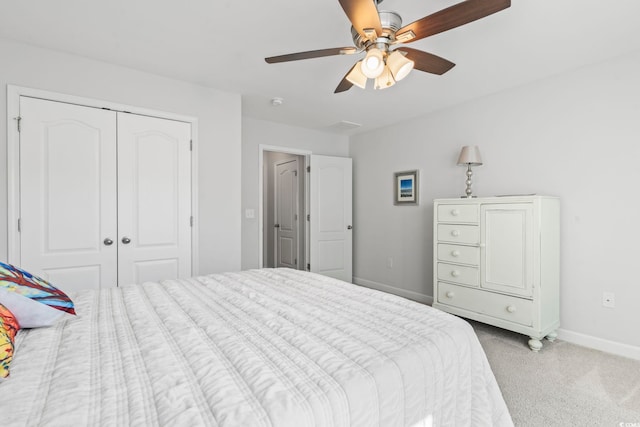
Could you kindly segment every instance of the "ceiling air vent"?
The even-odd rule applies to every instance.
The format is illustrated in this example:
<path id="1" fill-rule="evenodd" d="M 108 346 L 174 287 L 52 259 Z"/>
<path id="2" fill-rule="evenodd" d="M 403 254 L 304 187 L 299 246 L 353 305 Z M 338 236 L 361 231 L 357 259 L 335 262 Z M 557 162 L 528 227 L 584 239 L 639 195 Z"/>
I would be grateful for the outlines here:
<path id="1" fill-rule="evenodd" d="M 353 122 L 347 121 L 341 121 L 339 122 L 334 124 L 328 127 L 329 130 L 337 132 L 344 132 L 356 129 L 362 126 L 361 124 Z"/>

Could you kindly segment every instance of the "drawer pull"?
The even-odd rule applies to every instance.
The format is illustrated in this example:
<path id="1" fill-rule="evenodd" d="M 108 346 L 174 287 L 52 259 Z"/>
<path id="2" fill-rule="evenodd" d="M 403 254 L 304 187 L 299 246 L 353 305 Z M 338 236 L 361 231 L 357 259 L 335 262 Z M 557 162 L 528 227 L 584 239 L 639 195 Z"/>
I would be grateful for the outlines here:
<path id="1" fill-rule="evenodd" d="M 445 295 L 446 297 L 451 299 L 452 298 L 455 296 L 455 293 L 451 291 L 447 291 Z"/>
<path id="2" fill-rule="evenodd" d="M 460 231 L 458 230 L 452 230 L 451 233 L 452 236 L 456 237 L 460 236 Z"/>
<path id="3" fill-rule="evenodd" d="M 457 250 L 453 250 L 451 253 L 452 256 L 454 257 L 458 257 L 460 254 L 461 253 Z"/>
<path id="4" fill-rule="evenodd" d="M 452 272 L 451 270 L 451 276 L 455 277 L 459 277 L 461 273 L 457 270 L 453 270 Z"/>
<path id="5" fill-rule="evenodd" d="M 458 216 L 460 212 L 458 209 L 452 209 L 451 211 L 451 215 L 454 216 Z"/>
<path id="6" fill-rule="evenodd" d="M 516 312 L 516 307 L 511 305 L 509 305 L 510 306 L 507 306 L 506 310 L 508 311 L 506 312 L 512 313 Z"/>

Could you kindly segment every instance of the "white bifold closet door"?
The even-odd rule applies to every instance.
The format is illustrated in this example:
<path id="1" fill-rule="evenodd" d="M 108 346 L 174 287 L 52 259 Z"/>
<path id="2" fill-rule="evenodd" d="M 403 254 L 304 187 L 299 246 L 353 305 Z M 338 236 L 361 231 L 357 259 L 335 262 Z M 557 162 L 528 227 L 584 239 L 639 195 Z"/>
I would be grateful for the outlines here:
<path id="1" fill-rule="evenodd" d="M 20 262 L 22 267 L 46 278 L 65 291 L 114 286 L 168 278 L 188 277 L 191 273 L 191 191 L 190 124 L 182 122 L 25 97 L 20 98 L 21 129 L 20 140 Z"/>

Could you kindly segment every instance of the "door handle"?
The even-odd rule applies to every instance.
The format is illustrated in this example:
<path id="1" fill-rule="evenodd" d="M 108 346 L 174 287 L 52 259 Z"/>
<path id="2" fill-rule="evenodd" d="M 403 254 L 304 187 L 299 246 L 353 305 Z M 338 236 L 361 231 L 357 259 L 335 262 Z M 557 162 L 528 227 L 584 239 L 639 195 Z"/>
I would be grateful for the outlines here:
<path id="1" fill-rule="evenodd" d="M 275 223 L 274 228 L 280 228 L 280 224 L 276 224 Z"/>
<path id="2" fill-rule="evenodd" d="M 131 241 L 131 239 L 125 236 L 125 237 L 122 238 L 122 243 L 125 244 L 129 244 Z"/>
<path id="3" fill-rule="evenodd" d="M 113 244 L 113 240 L 109 238 L 105 238 L 103 242 L 105 244 L 103 245 L 109 246 Z"/>
<path id="4" fill-rule="evenodd" d="M 348 230 L 352 230 L 354 228 L 350 225 L 348 225 L 347 228 Z"/>

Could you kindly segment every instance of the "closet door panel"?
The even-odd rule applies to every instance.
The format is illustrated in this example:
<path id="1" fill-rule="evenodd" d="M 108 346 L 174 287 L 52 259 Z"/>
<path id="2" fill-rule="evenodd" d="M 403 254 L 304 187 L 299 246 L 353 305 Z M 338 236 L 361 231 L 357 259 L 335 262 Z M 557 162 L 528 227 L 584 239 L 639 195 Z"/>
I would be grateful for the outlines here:
<path id="1" fill-rule="evenodd" d="M 117 245 L 105 245 L 105 239 L 115 240 L 117 231 L 116 182 L 116 114 L 110 111 L 21 96 L 20 103 L 22 126 L 20 137 L 20 191 L 21 245 L 20 263 L 23 268 L 50 280 L 54 284 L 67 292 L 104 286 L 117 286 Z"/>
<path id="2" fill-rule="evenodd" d="M 119 284 L 123 284 L 187 277 L 191 276 L 191 179 L 190 124 L 182 122 L 124 113 L 118 113 L 118 156 Z"/>

